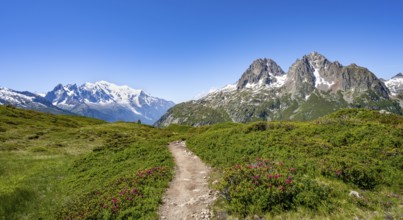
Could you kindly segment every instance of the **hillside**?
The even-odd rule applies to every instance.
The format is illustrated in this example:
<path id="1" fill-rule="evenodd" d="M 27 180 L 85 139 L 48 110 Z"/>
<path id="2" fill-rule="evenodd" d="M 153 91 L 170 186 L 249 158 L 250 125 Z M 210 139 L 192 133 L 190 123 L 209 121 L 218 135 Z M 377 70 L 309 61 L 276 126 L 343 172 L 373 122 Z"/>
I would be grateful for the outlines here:
<path id="1" fill-rule="evenodd" d="M 230 121 L 243 123 L 261 120 L 271 121 L 276 120 L 312 120 L 343 108 L 362 108 L 378 110 L 382 109 L 402 115 L 403 101 L 398 91 L 403 84 L 398 74 L 392 79 L 384 82 L 376 77 L 376 75 L 366 68 L 353 64 L 345 66 L 336 61 L 332 62 L 322 55 L 316 52 L 312 52 L 295 61 L 291 66 L 286 74 L 272 59 L 257 59 L 247 69 L 236 83 L 228 85 L 221 89 L 214 91 L 199 99 L 183 103 L 172 108 L 154 124 L 163 127 L 172 124 L 194 125 L 198 126 Z"/>
<path id="2" fill-rule="evenodd" d="M 100 120 L 74 116 L 55 115 L 19 109 L 0 105 L 0 201 L 0 219 L 158 219 L 157 211 L 162 202 L 162 197 L 173 176 L 174 161 L 167 147 L 169 142 L 186 139 L 187 147 L 213 168 L 214 172 L 209 178 L 210 186 L 221 195 L 212 208 L 215 218 L 220 219 L 235 217 L 310 219 L 314 218 L 349 219 L 356 217 L 363 219 L 400 218 L 403 201 L 403 160 L 402 151 L 403 117 L 388 112 L 360 109 L 344 109 L 309 122 L 254 122 L 245 124 L 227 123 L 197 127 L 190 127 L 175 125 L 162 129 L 135 123 L 107 123 Z"/>
<path id="3" fill-rule="evenodd" d="M 205 132 L 187 140 L 188 147 L 205 161 L 217 169 L 218 182 L 214 187 L 221 192 L 222 198 L 216 203 L 216 213 L 225 216 L 258 216 L 268 218 L 284 218 L 288 219 L 315 218 L 350 219 L 356 217 L 363 219 L 385 218 L 398 219 L 401 214 L 403 181 L 402 162 L 403 138 L 403 117 L 383 112 L 360 109 L 345 109 L 310 122 L 257 122 L 246 124 L 227 123 L 204 127 Z"/>
<path id="4" fill-rule="evenodd" d="M 59 219 L 114 218 L 125 216 L 148 219 L 156 218 L 159 202 L 172 176 L 173 160 L 165 146 L 170 140 L 171 132 L 133 123 L 116 123 L 110 124 L 100 120 L 81 117 L 55 115 L 18 109 L 7 106 L 0 106 L 0 201 L 0 219 Z M 120 192 L 127 190 L 124 196 Z"/>

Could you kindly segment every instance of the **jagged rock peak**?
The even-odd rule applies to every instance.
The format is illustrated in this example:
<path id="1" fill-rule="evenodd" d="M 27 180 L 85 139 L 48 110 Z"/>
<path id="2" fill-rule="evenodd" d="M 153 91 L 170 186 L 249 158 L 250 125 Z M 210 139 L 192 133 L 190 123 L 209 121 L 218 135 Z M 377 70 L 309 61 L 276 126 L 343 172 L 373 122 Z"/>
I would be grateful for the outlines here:
<path id="1" fill-rule="evenodd" d="M 385 85 L 387 86 L 390 91 L 392 96 L 395 96 L 399 94 L 403 94 L 403 74 L 401 73 L 400 73 L 396 75 L 389 80 L 384 81 Z"/>
<path id="2" fill-rule="evenodd" d="M 392 79 L 397 79 L 402 78 L 403 80 L 403 73 L 398 73 L 398 74 L 392 77 Z"/>
<path id="3" fill-rule="evenodd" d="M 315 51 L 314 51 L 307 55 L 304 55 L 302 59 L 305 63 L 310 64 L 313 68 L 317 69 L 321 67 L 323 67 L 330 64 L 330 61 L 324 56 Z"/>
<path id="4" fill-rule="evenodd" d="M 307 55 L 303 56 L 309 59 L 316 60 L 321 59 L 323 59 L 321 60 L 326 59 L 326 57 L 319 53 L 315 51 L 313 51 Z"/>
<path id="5" fill-rule="evenodd" d="M 265 59 L 259 59 L 255 60 L 243 74 L 241 78 L 238 81 L 237 85 L 237 89 L 241 89 L 247 87 L 251 85 L 269 85 L 278 81 L 277 80 L 276 77 L 279 77 L 285 75 L 285 73 L 277 63 L 271 59 L 263 58 Z"/>

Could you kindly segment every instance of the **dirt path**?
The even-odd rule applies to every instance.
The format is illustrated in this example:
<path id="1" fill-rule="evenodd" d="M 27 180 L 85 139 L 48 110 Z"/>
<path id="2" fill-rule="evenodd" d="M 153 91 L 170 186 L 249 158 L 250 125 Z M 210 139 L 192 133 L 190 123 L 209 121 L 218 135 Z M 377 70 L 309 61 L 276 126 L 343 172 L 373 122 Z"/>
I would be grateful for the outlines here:
<path id="1" fill-rule="evenodd" d="M 207 180 L 211 170 L 196 156 L 185 147 L 185 142 L 174 142 L 169 145 L 169 148 L 172 153 L 176 163 L 175 176 L 163 199 L 163 205 L 160 207 L 159 212 L 160 219 L 174 220 L 193 219 L 210 219 L 211 215 L 208 207 L 215 199 L 214 193 L 209 189 Z"/>

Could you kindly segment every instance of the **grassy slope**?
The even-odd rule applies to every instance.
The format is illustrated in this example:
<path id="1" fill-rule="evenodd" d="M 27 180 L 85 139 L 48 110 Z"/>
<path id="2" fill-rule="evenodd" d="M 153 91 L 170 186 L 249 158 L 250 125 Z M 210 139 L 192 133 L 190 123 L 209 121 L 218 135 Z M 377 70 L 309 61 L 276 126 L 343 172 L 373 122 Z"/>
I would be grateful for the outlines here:
<path id="1" fill-rule="evenodd" d="M 173 160 L 166 147 L 167 142 L 188 137 L 188 146 L 204 160 L 220 170 L 222 178 L 242 177 L 241 183 L 235 194 L 224 194 L 232 197 L 240 196 L 236 204 L 219 200 L 218 207 L 227 209 L 230 214 L 245 216 L 243 203 L 248 204 L 247 214 L 282 218 L 321 218 L 325 216 L 335 218 L 351 218 L 356 216 L 366 218 L 398 216 L 401 211 L 403 180 L 402 147 L 403 117 L 364 110 L 343 110 L 311 122 L 256 122 L 247 124 L 225 123 L 195 128 L 173 125 L 165 129 L 159 129 L 132 123 L 106 123 L 98 120 L 79 117 L 50 115 L 0 106 L 0 219 L 74 219 L 93 218 L 154 219 L 163 192 L 172 176 Z M 286 174 L 289 167 L 297 168 L 298 172 L 293 176 L 296 188 L 277 192 L 274 201 L 261 196 L 267 194 L 264 187 L 254 189 L 249 175 L 261 174 L 268 170 L 252 168 L 242 164 L 255 164 L 255 157 L 266 158 L 271 162 L 264 162 L 268 167 L 276 166 L 280 160 L 285 163 L 284 167 L 275 168 L 276 172 Z M 347 195 L 352 190 L 358 191 L 363 198 L 358 199 Z M 216 188 L 229 189 L 224 180 Z M 232 166 L 241 163 L 241 173 Z M 269 206 L 270 202 L 281 205 Z"/>
<path id="2" fill-rule="evenodd" d="M 117 123 L 109 124 L 102 121 L 82 117 L 64 116 L 58 116 L 0 106 L 0 219 L 35 219 L 42 218 L 46 219 L 63 218 L 78 219 L 88 217 L 92 218 L 106 216 L 117 218 L 128 216 L 147 218 L 155 218 L 158 205 L 163 192 L 171 178 L 173 163 L 172 157 L 166 147 L 167 142 L 178 137 L 172 137 L 174 131 L 157 129 L 147 126 L 130 123 Z M 128 187 L 136 188 L 136 192 L 129 196 L 119 194 Z M 104 203 L 101 208 L 100 202 Z"/>
<path id="3" fill-rule="evenodd" d="M 253 214 L 299 218 L 303 216 L 310 217 L 337 216 L 341 218 L 351 218 L 355 216 L 368 217 L 385 216 L 397 216 L 401 214 L 401 210 L 403 183 L 402 161 L 403 131 L 403 117 L 395 115 L 380 114 L 376 111 L 348 109 L 342 110 L 311 122 L 258 122 L 246 124 L 227 123 L 205 127 L 206 131 L 191 138 L 187 141 L 189 147 L 205 161 L 224 172 L 225 179 L 231 173 L 230 182 L 246 173 L 257 174 L 255 168 L 242 170 L 241 174 L 228 167 L 238 164 L 251 164 L 256 157 L 265 158 L 275 162 L 284 162 L 287 167 L 295 167 L 302 171 L 304 175 L 333 188 L 331 199 L 325 200 L 315 209 L 311 209 L 292 200 L 292 207 L 290 212 L 275 212 L 272 206 L 261 211 L 257 204 L 259 198 L 247 198 L 254 201 L 247 207 L 255 207 L 248 211 L 237 211 L 235 201 L 224 203 L 227 210 L 233 210 L 233 214 L 244 216 L 246 212 L 253 216 Z M 362 195 L 363 199 L 357 199 L 348 195 L 351 190 L 356 190 Z M 219 186 L 224 194 L 232 187 L 225 181 Z M 232 196 L 241 196 L 242 192 L 234 191 Z M 252 196 L 254 192 L 244 192 Z"/>

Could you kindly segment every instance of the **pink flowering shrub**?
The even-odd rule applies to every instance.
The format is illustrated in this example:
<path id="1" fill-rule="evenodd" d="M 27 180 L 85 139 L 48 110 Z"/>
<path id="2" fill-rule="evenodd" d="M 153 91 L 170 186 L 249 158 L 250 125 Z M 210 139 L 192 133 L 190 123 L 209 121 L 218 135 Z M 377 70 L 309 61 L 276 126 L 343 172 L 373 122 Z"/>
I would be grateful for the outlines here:
<path id="1" fill-rule="evenodd" d="M 218 187 L 222 197 L 226 200 L 228 207 L 228 211 L 234 214 L 244 217 L 253 214 L 261 215 L 271 212 L 278 212 L 290 210 L 300 206 L 304 206 L 311 209 L 315 209 L 321 202 L 325 202 L 328 198 L 331 192 L 330 188 L 318 184 L 315 180 L 305 176 L 302 170 L 294 167 L 290 167 L 281 162 L 275 162 L 260 158 L 258 158 L 251 163 L 242 165 L 238 164 L 225 170 L 225 174 Z"/>
<path id="2" fill-rule="evenodd" d="M 362 189 L 367 190 L 373 190 L 377 185 L 382 184 L 384 178 L 382 177 L 381 173 L 383 170 L 379 168 L 375 168 L 371 163 L 365 166 L 356 162 L 352 160 L 339 160 L 335 161 L 334 159 L 329 159 L 322 162 L 321 167 L 321 171 L 322 175 L 330 177 L 334 177 L 341 180 L 346 183 L 351 183 L 357 186 Z"/>
<path id="3" fill-rule="evenodd" d="M 155 195 L 163 193 L 163 192 L 167 186 L 167 179 L 170 179 L 171 174 L 169 168 L 165 167 L 154 167 L 152 168 L 138 171 L 135 175 L 118 178 L 107 185 L 84 196 L 83 196 L 78 200 L 65 206 L 59 214 L 58 219 L 111 219 L 122 218 L 126 215 L 139 218 L 150 212 L 154 212 L 155 203 L 159 203 L 159 201 L 154 201 L 156 197 Z"/>

